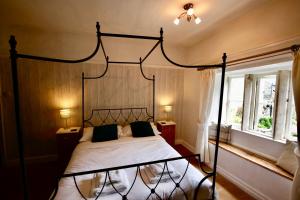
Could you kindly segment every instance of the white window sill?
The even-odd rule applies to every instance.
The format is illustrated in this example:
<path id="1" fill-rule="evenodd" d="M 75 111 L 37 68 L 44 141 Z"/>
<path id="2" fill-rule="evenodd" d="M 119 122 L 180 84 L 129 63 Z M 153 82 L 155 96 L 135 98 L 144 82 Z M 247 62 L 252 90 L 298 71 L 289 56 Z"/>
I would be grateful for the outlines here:
<path id="1" fill-rule="evenodd" d="M 231 144 L 242 148 L 267 158 L 271 160 L 276 161 L 284 150 L 286 145 L 285 146 L 286 141 L 284 140 L 273 140 L 273 138 L 268 137 L 261 135 L 248 131 L 242 131 L 239 129 L 232 128 L 231 140 Z"/>
<path id="2" fill-rule="evenodd" d="M 259 133 L 254 131 L 247 131 L 236 128 L 233 127 L 232 129 L 239 132 L 246 134 L 248 134 L 264 139 L 271 140 L 269 141 L 277 142 L 282 144 L 286 144 L 286 139 L 280 140 L 275 140 L 272 138 Z"/>

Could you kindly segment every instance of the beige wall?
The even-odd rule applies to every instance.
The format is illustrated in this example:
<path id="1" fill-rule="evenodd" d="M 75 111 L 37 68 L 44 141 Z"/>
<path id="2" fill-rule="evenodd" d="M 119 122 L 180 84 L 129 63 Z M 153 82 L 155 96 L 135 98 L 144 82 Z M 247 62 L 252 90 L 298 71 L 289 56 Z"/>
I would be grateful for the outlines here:
<path id="1" fill-rule="evenodd" d="M 92 52 L 93 52 L 96 46 L 96 29 L 94 34 L 87 33 L 83 32 L 77 33 L 60 32 L 46 31 L 33 27 L 24 27 L 9 25 L 11 26 L 2 26 L 0 32 L 0 55 L 4 56 L 8 56 L 10 47 L 8 42 L 10 35 L 15 35 L 17 42 L 17 51 L 20 53 L 59 58 L 70 59 L 76 59 L 86 57 Z M 102 38 L 105 48 L 107 56 L 109 56 L 110 60 L 119 61 L 139 61 L 139 57 L 144 57 L 150 50 L 156 42 L 154 41 L 129 39 L 111 38 L 106 38 Z M 186 54 L 187 52 L 185 48 L 178 46 L 170 45 L 168 43 L 164 44 L 167 55 L 175 61 L 182 63 L 186 63 Z M 161 53 L 160 46 L 158 46 L 156 50 L 151 54 L 145 62 L 145 64 L 158 66 L 166 66 L 170 65 L 164 58 Z M 99 63 L 104 63 L 104 57 L 100 48 L 98 55 L 88 62 Z M 158 34 L 153 36 L 159 36 L 159 29 Z"/>
<path id="2" fill-rule="evenodd" d="M 55 133 L 58 128 L 64 126 L 64 122 L 59 116 L 59 109 L 64 108 L 72 108 L 72 117 L 69 121 L 69 125 L 74 126 L 81 126 L 81 73 L 84 72 L 88 76 L 97 75 L 104 70 L 104 65 L 87 63 L 81 64 L 63 64 L 32 61 L 21 59 L 19 61 L 20 100 L 21 110 L 22 128 L 24 135 L 25 151 L 27 156 L 42 156 L 55 154 L 56 148 L 55 137 Z M 85 116 L 89 115 L 90 108 L 117 108 L 124 107 L 147 106 L 152 114 L 152 86 L 150 82 L 143 79 L 138 66 L 130 66 L 112 65 L 108 71 L 107 76 L 99 81 L 91 81 L 86 82 L 85 95 L 86 104 L 85 109 Z M 161 104 L 170 104 L 174 106 L 173 111 L 171 115 L 174 120 L 179 122 L 177 127 L 177 137 L 180 137 L 182 109 L 183 87 L 183 70 L 165 67 L 161 68 L 155 67 L 145 67 L 145 74 L 150 75 L 154 74 L 156 77 L 156 119 L 165 119 Z M 14 129 L 13 104 L 13 97 L 11 85 L 9 59 L 1 59 L 1 78 L 2 92 L 1 97 L 3 101 L 2 109 L 4 117 L 4 123 L 6 155 L 8 159 L 15 158 L 17 154 L 16 147 L 16 137 Z"/>
<path id="3" fill-rule="evenodd" d="M 199 116 L 199 104 L 200 92 L 199 92 L 201 88 L 200 84 L 199 73 L 196 69 L 188 69 L 184 71 L 184 94 L 183 101 L 184 109 L 183 107 L 182 128 L 182 137 L 179 139 L 183 140 L 183 142 L 190 150 L 194 151 L 195 146 L 196 144 L 197 124 Z"/>
<path id="4" fill-rule="evenodd" d="M 91 75 L 103 70 L 104 57 L 100 49 L 98 54 L 91 60 L 86 63 L 75 65 L 19 60 L 21 110 L 23 114 L 22 119 L 25 145 L 26 155 L 31 156 L 41 156 L 55 153 L 55 130 L 64 125 L 58 114 L 59 109 L 65 107 L 72 107 L 74 115 L 70 121 L 71 125 L 81 125 L 81 71 Z M 0 95 L 3 100 L 2 111 L 5 125 L 3 128 L 5 132 L 4 139 L 6 147 L 6 156 L 9 160 L 17 156 L 14 122 L 13 97 L 11 85 L 11 75 L 8 57 L 9 47 L 8 41 L 11 34 L 16 36 L 17 44 L 17 51 L 20 53 L 67 59 L 76 59 L 86 57 L 94 50 L 96 43 L 96 35 L 84 32 L 76 33 L 47 31 L 34 27 L 26 27 L 11 25 L 1 27 L 0 36 L 0 53 L 1 79 L 3 90 Z M 143 85 L 138 90 L 138 84 L 142 84 L 142 77 L 137 66 L 122 66 L 111 65 L 107 78 L 91 87 L 99 92 L 95 100 L 90 95 L 86 105 L 90 107 L 98 103 L 102 106 L 139 106 L 144 103 L 152 108 L 148 101 L 152 99 L 152 90 L 149 84 Z M 183 93 L 183 71 L 171 66 L 163 57 L 159 47 L 149 56 L 144 65 L 146 74 L 156 74 L 156 119 L 163 119 L 165 116 L 162 110 L 161 104 L 174 104 L 173 118 L 177 123 L 177 137 L 180 137 L 181 123 L 180 125 Z M 135 40 L 131 39 L 103 38 L 103 41 L 107 55 L 114 61 L 138 61 L 140 57 L 144 57 L 154 45 L 154 41 Z M 165 44 L 165 50 L 170 58 L 180 63 L 186 63 L 186 48 Z M 121 93 L 121 101 L 115 90 Z M 131 77 L 124 80 L 125 75 Z M 104 91 L 104 85 L 109 87 Z M 132 100 L 129 96 L 133 95 Z M 121 82 L 125 81 L 127 85 Z"/>
<path id="5" fill-rule="evenodd" d="M 229 60 L 263 52 L 273 49 L 276 49 L 289 46 L 296 43 L 300 43 L 300 28 L 299 24 L 300 18 L 300 14 L 299 10 L 300 4 L 300 0 L 267 0 L 255 6 L 250 10 L 237 18 L 233 17 L 228 18 L 227 22 L 224 22 L 215 28 L 215 30 L 205 37 L 198 43 L 189 49 L 188 60 L 191 63 L 206 63 L 221 62 L 221 59 L 223 52 L 228 53 L 228 58 Z"/>
<path id="6" fill-rule="evenodd" d="M 300 4 L 300 0 L 268 0 L 241 16 L 235 19 L 231 19 L 226 23 L 224 23 L 214 30 L 214 32 L 207 36 L 200 42 L 189 49 L 188 60 L 190 64 L 201 63 L 212 63 L 221 62 L 222 52 L 228 52 L 229 60 L 257 54 L 263 52 L 273 49 L 277 49 L 300 43 L 300 11 L 299 13 Z M 195 146 L 195 141 L 197 130 L 196 122 L 199 114 L 194 112 L 198 110 L 198 101 L 199 95 L 197 92 L 203 86 L 199 86 L 196 71 L 185 70 L 184 75 L 184 104 L 183 121 L 182 138 L 189 146 L 192 150 Z"/>
<path id="7" fill-rule="evenodd" d="M 4 155 L 5 160 L 9 157 L 16 157 L 17 153 L 16 145 L 17 147 L 17 145 L 15 125 L 14 110 L 13 103 L 14 103 L 12 91 L 12 87 L 11 80 L 12 82 L 10 69 L 8 66 L 8 58 L 2 58 L 4 57 L 0 58 L 0 80 L 1 92 L 0 96 L 1 100 L 1 104 L 2 126 L 2 131 L 3 135 L 1 135 L 3 139 L 4 151 Z M 6 143 L 10 143 L 7 146 Z"/>

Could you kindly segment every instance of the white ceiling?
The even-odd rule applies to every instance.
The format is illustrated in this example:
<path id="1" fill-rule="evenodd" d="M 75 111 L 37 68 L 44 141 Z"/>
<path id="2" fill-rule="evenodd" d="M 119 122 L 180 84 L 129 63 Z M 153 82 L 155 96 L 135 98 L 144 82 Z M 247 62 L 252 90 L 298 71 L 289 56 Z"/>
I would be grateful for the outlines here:
<path id="1" fill-rule="evenodd" d="M 236 17 L 248 10 L 249 6 L 262 0 L 53 0 L 49 1 L 41 0 L 0 0 L 0 23 L 11 27 L 18 26 L 39 29 L 46 31 L 65 32 L 78 32 L 95 33 L 95 22 L 99 21 L 101 25 L 101 31 L 106 32 L 159 36 L 159 28 L 164 27 L 165 40 L 169 43 L 186 46 L 190 46 L 199 41 L 212 30 L 233 15 Z M 182 6 L 189 2 L 194 3 L 195 14 L 204 21 L 198 25 L 184 21 L 178 26 L 174 25 L 173 21 L 183 10 Z"/>

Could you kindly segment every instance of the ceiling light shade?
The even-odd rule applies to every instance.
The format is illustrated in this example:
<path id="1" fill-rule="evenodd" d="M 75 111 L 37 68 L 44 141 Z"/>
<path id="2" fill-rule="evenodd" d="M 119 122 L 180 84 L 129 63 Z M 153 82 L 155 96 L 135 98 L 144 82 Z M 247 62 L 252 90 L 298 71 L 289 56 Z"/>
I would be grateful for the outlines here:
<path id="1" fill-rule="evenodd" d="M 189 8 L 187 11 L 187 15 L 188 15 L 192 16 L 194 13 L 194 12 L 193 8 Z"/>
<path id="2" fill-rule="evenodd" d="M 175 25 L 179 25 L 180 20 L 178 19 L 180 18 L 177 18 L 173 21 Z"/>
<path id="3" fill-rule="evenodd" d="M 188 3 L 184 5 L 183 8 L 185 11 L 183 12 L 173 21 L 175 25 L 179 25 L 180 21 L 181 18 L 186 17 L 186 19 L 188 22 L 192 22 L 190 21 L 195 20 L 195 24 L 200 24 L 202 20 L 194 14 L 194 5 L 192 3 Z"/>
<path id="4" fill-rule="evenodd" d="M 200 24 L 202 20 L 198 17 L 195 19 L 195 23 L 197 24 Z"/>

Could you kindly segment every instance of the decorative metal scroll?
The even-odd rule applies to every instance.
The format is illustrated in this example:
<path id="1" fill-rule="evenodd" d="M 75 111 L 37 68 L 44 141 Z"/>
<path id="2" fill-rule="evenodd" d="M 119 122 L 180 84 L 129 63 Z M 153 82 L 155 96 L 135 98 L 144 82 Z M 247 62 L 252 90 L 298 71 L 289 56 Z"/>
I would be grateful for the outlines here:
<path id="1" fill-rule="evenodd" d="M 148 194 L 145 200 L 152 199 L 160 199 L 158 200 L 167 199 L 171 199 L 179 192 L 185 200 L 189 200 L 189 196 L 187 195 L 187 191 L 182 186 L 182 182 L 186 176 L 189 167 L 191 159 L 199 161 L 200 159 L 200 154 L 188 155 L 190 156 L 172 158 L 147 162 L 133 164 L 110 168 L 100 169 L 88 171 L 73 173 L 66 174 L 62 175 L 60 180 L 64 178 L 73 178 L 74 186 L 77 190 L 79 195 L 84 199 L 101 199 L 104 188 L 107 184 L 111 185 L 114 191 L 113 195 L 114 194 L 118 195 L 121 199 L 125 200 L 129 199 L 127 195 L 132 194 L 132 189 L 135 184 L 138 176 L 142 181 L 141 181 L 145 186 L 145 193 L 148 192 Z M 76 178 L 84 175 L 91 174 L 95 174 L 100 173 L 105 174 L 104 181 L 99 188 L 101 190 L 93 197 L 86 197 L 80 189 L 79 184 Z M 115 184 L 112 180 L 110 174 L 113 171 L 120 170 L 123 169 L 135 169 L 135 176 L 131 184 L 130 182 L 127 190 L 121 191 L 118 190 Z M 146 165 L 146 167 L 153 164 L 157 164 L 158 163 L 164 164 L 163 165 L 162 173 L 159 176 L 155 184 L 150 184 L 146 181 L 144 176 L 142 174 L 142 170 Z M 184 158 L 188 161 L 183 172 L 180 174 L 180 178 L 176 178 L 172 177 L 170 170 L 170 161 L 183 160 Z M 200 180 L 198 185 L 194 188 L 193 194 L 194 200 L 196 200 L 198 195 L 199 190 L 201 186 L 209 177 L 213 176 L 213 172 L 208 172 L 203 169 L 203 164 L 197 161 L 196 166 L 203 171 L 206 175 Z M 167 175 L 169 179 L 168 185 L 174 185 L 174 188 L 167 194 L 164 193 L 163 196 L 158 192 L 158 186 L 163 182 L 162 178 Z M 53 194 L 50 198 L 51 200 L 54 199 L 59 189 L 58 184 Z M 106 195 L 105 198 L 109 198 Z"/>
<path id="2" fill-rule="evenodd" d="M 153 116 L 148 113 L 148 111 L 147 107 L 136 107 L 132 108 L 117 108 L 97 109 L 92 109 L 92 111 L 89 117 L 85 120 L 84 121 L 84 125 L 91 126 L 96 126 L 114 123 L 124 125 L 124 124 L 128 124 L 135 121 L 152 121 L 154 120 Z"/>
<path id="3" fill-rule="evenodd" d="M 92 109 L 90 116 L 86 120 L 84 115 L 85 111 L 85 105 L 84 107 L 85 99 L 85 81 L 90 80 L 94 80 L 103 78 L 108 71 L 109 63 L 117 63 L 130 64 L 127 62 L 113 62 L 109 61 L 109 57 L 106 56 L 106 66 L 104 71 L 100 75 L 96 76 L 91 76 L 87 77 L 82 72 L 82 126 L 85 127 L 88 123 L 88 126 L 97 126 L 105 124 L 114 123 L 123 124 L 127 124 L 131 122 L 140 120 L 143 121 L 150 121 L 150 120 L 154 121 L 155 113 L 155 75 L 152 75 L 152 78 L 147 77 L 143 71 L 142 58 L 140 58 L 139 62 L 139 66 L 142 77 L 146 80 L 152 82 L 152 115 L 148 114 L 148 110 L 146 107 L 134 108 L 124 108 L 110 109 L 112 108 L 104 109 Z M 101 41 L 101 46 L 105 55 L 106 55 L 104 49 Z M 147 58 L 153 50 L 151 50 L 145 58 Z M 138 63 L 133 63 L 136 64 Z"/>

